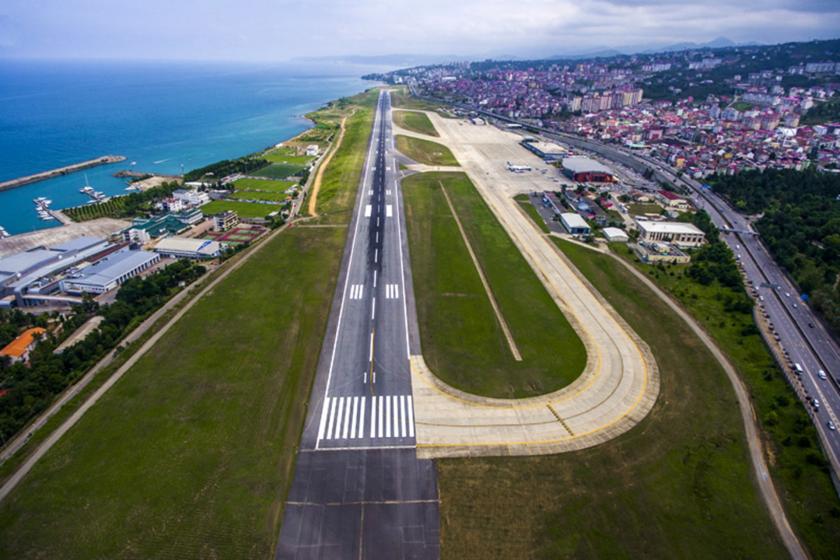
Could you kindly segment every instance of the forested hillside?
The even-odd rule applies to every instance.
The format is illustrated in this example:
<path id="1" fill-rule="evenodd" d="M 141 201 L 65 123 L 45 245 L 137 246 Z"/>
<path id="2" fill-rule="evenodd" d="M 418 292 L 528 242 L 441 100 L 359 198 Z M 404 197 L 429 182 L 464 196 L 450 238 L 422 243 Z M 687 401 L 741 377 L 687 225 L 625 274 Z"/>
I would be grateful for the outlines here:
<path id="1" fill-rule="evenodd" d="M 840 333 L 840 243 L 840 175 L 815 171 L 770 170 L 762 172 L 754 171 L 716 178 L 712 183 L 715 191 L 726 197 L 739 209 L 748 214 L 764 214 L 755 224 L 765 244 L 777 260 L 794 278 L 803 292 L 809 294 L 813 307 L 824 316 L 836 333 Z"/>

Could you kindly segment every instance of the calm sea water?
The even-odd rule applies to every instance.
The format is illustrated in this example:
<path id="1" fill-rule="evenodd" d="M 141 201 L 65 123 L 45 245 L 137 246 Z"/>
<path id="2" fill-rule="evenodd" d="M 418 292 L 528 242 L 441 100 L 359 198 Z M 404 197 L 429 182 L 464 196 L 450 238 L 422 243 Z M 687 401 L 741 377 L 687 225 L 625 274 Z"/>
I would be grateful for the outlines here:
<path id="1" fill-rule="evenodd" d="M 361 91 L 371 85 L 358 77 L 374 68 L 355 67 L 324 68 L 284 65 L 247 66 L 227 64 L 15 62 L 0 62 L 0 181 L 108 154 L 125 155 L 127 162 L 99 167 L 0 193 L 0 224 L 13 234 L 56 225 L 38 220 L 32 200 L 42 195 L 53 200 L 53 209 L 85 204 L 89 199 L 78 191 L 86 183 L 110 195 L 124 193 L 126 183 L 112 174 L 136 161 L 135 170 L 156 173 L 175 174 L 221 160 L 249 153 L 287 139 L 310 126 L 302 115 L 329 100 Z"/>

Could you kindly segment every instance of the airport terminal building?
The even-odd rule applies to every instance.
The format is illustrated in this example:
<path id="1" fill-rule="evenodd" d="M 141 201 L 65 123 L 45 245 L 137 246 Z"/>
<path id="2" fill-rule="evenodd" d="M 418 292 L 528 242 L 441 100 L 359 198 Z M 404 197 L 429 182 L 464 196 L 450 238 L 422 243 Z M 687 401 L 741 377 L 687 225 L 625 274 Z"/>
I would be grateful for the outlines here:
<path id="1" fill-rule="evenodd" d="M 696 247 L 702 245 L 705 241 L 705 236 L 704 232 L 692 224 L 680 222 L 663 222 L 643 220 L 637 220 L 641 240 L 650 243 L 662 242 L 663 243 L 671 243 L 679 247 Z"/>

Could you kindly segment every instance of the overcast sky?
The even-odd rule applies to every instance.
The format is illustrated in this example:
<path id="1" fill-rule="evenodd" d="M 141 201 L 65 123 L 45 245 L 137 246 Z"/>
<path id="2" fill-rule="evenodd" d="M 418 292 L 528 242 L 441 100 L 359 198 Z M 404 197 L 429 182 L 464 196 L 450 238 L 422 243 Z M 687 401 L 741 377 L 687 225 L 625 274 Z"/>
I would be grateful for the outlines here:
<path id="1" fill-rule="evenodd" d="M 738 42 L 755 41 L 765 43 L 840 37 L 840 0 L 574 0 L 150 0 L 1 0 L 0 5 L 0 57 L 253 60 L 280 60 L 304 56 L 408 53 L 471 56 L 544 56 L 631 45 L 661 45 L 689 41 L 703 42 L 722 36 Z"/>

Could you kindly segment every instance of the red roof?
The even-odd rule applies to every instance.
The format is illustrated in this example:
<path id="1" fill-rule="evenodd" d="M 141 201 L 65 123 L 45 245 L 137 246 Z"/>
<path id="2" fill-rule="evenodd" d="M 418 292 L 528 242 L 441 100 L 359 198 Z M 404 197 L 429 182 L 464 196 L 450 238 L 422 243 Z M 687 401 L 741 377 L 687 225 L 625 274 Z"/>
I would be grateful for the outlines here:
<path id="1" fill-rule="evenodd" d="M 670 191 L 664 190 L 659 190 L 658 193 L 669 200 L 677 200 L 681 199 L 681 197 Z"/>

